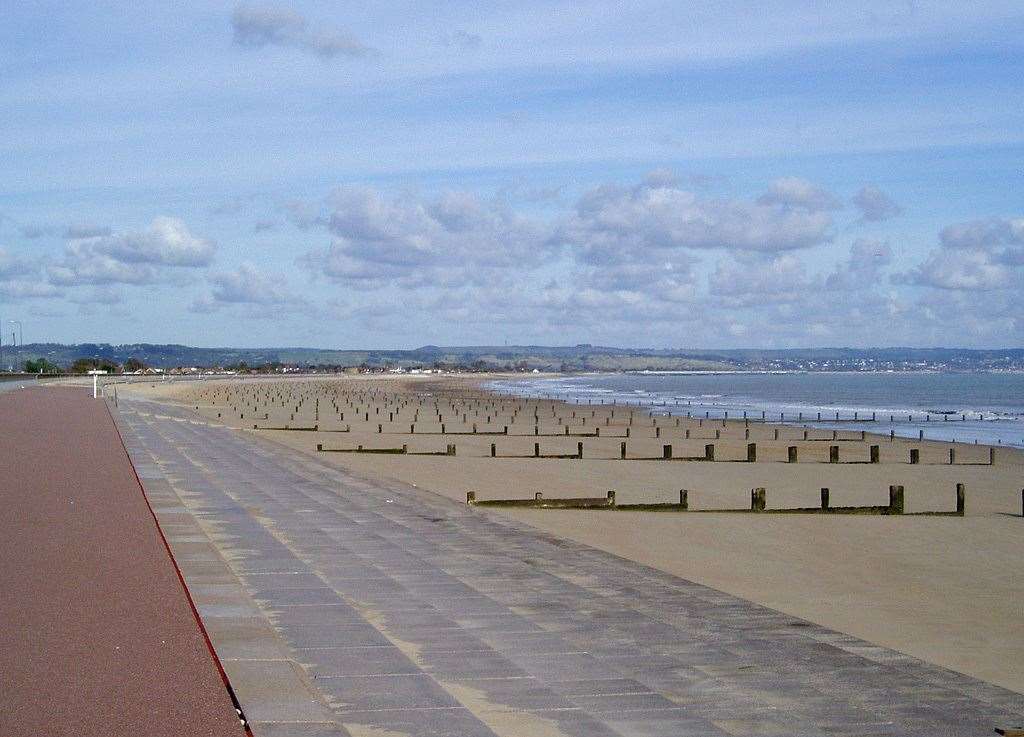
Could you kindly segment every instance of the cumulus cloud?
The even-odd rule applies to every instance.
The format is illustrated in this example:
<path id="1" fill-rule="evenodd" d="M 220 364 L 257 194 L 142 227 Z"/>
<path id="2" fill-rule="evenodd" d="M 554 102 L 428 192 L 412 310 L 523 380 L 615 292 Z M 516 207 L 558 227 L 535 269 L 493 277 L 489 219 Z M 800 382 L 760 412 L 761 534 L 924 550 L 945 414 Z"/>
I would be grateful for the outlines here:
<path id="1" fill-rule="evenodd" d="M 47 269 L 51 283 L 72 286 L 86 284 L 145 284 L 155 282 L 170 269 L 195 268 L 210 265 L 216 246 L 210 241 L 194 236 L 180 219 L 166 217 L 156 217 L 147 229 L 70 240 L 66 245 L 62 257 Z"/>
<path id="2" fill-rule="evenodd" d="M 995 261 L 990 253 L 979 249 L 940 249 L 935 251 L 920 265 L 913 271 L 898 277 L 896 281 L 951 290 L 976 290 L 983 291 L 1009 288 L 1019 283 L 1018 276 L 1011 267 Z"/>
<path id="3" fill-rule="evenodd" d="M 560 226 L 556 237 L 572 247 L 582 261 L 594 264 L 616 264 L 658 254 L 652 252 L 682 249 L 718 249 L 770 252 L 807 248 L 829 241 L 830 215 L 816 208 L 794 206 L 795 197 L 783 198 L 780 189 L 763 201 L 706 198 L 680 188 L 665 172 L 657 172 L 650 178 L 632 189 L 611 185 L 599 187 L 584 194 L 572 214 Z"/>
<path id="4" fill-rule="evenodd" d="M 1024 264 L 1024 218 L 1016 218 L 1010 219 L 993 217 L 949 225 L 940 231 L 940 241 L 943 248 L 967 250 L 972 249 L 983 250 L 992 254 L 997 260 L 1012 264 Z"/>
<path id="5" fill-rule="evenodd" d="M 795 208 L 814 212 L 840 209 L 842 205 L 836 197 L 822 187 L 802 178 L 794 177 L 784 177 L 773 180 L 769 185 L 768 189 L 758 200 L 759 204 L 770 205 L 775 205 L 788 208 Z"/>
<path id="6" fill-rule="evenodd" d="M 852 199 L 854 206 L 860 211 L 862 220 L 868 222 L 879 222 L 891 219 L 901 214 L 902 210 L 889 196 L 875 186 L 868 185 L 861 188 Z"/>
<path id="7" fill-rule="evenodd" d="M 893 262 L 893 250 L 887 242 L 874 239 L 858 239 L 851 245 L 849 259 L 840 263 L 832 273 L 826 278 L 825 285 L 829 291 L 851 291 L 867 289 L 881 284 L 883 280 L 883 271 Z"/>
<path id="8" fill-rule="evenodd" d="M 1020 287 L 1022 283 L 1021 268 L 1024 264 L 1024 218 L 997 218 L 993 217 L 948 225 L 940 231 L 940 247 L 934 251 L 915 269 L 897 276 L 899 282 L 950 290 L 995 290 Z"/>
<path id="9" fill-rule="evenodd" d="M 309 252 L 302 260 L 307 267 L 334 280 L 364 287 L 377 286 L 381 281 L 398 280 L 406 284 L 438 284 L 464 280 L 486 279 L 485 271 L 508 267 L 526 268 L 540 262 L 552 249 L 545 239 L 546 231 L 542 225 L 516 214 L 499 203 L 482 201 L 474 195 L 461 192 L 449 192 L 429 201 L 410 195 L 388 198 L 374 189 L 362 187 L 344 187 L 335 191 L 328 200 L 328 213 L 322 220 L 334 238 L 329 248 Z"/>
<path id="10" fill-rule="evenodd" d="M 736 258 L 719 261 L 714 272 L 709 277 L 709 293 L 723 299 L 724 306 L 736 308 L 769 303 L 797 302 L 805 299 L 808 293 L 819 292 L 821 288 L 821 279 L 808 276 L 804 262 L 798 255 L 788 252 L 770 255 L 758 254 L 741 254 Z"/>
<path id="11" fill-rule="evenodd" d="M 280 46 L 294 48 L 325 59 L 338 57 L 359 58 L 371 55 L 374 51 L 349 33 L 339 29 L 313 29 L 306 18 L 296 11 L 287 8 L 241 5 L 234 10 L 231 20 L 234 42 L 242 47 L 261 48 L 269 46 Z"/>
<path id="12" fill-rule="evenodd" d="M 213 285 L 212 298 L 216 303 L 231 304 L 276 305 L 294 304 L 301 301 L 288 292 L 287 285 L 281 277 L 269 277 L 263 274 L 251 263 L 243 263 L 236 270 L 216 273 L 210 279 Z"/>
<path id="13" fill-rule="evenodd" d="M 41 280 L 39 276 L 40 266 L 38 262 L 11 254 L 7 249 L 0 247 L 0 296 L 11 301 L 33 298 L 47 298 L 59 296 L 59 291 L 53 286 Z"/>

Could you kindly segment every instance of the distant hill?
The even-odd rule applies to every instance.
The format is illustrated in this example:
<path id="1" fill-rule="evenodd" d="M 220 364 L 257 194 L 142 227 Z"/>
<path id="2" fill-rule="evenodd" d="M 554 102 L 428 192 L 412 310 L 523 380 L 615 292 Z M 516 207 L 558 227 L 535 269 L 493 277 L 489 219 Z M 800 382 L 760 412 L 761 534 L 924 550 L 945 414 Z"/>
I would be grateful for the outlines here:
<path id="1" fill-rule="evenodd" d="M 20 369 L 26 360 L 43 358 L 64 368 L 80 358 L 101 359 L 121 364 L 133 357 L 147 365 L 160 368 L 234 366 L 244 363 L 250 367 L 276 364 L 327 367 L 411 367 L 458 366 L 463 368 L 574 371 L 671 370 L 729 371 L 734 370 L 1024 370 L 1024 349 L 897 348 L 729 349 L 718 350 L 622 348 L 584 344 L 572 346 L 429 346 L 408 350 L 386 350 L 376 349 L 342 350 L 303 348 L 204 348 L 173 344 L 61 344 L 43 343 L 15 347 L 3 346 L 0 367 Z"/>

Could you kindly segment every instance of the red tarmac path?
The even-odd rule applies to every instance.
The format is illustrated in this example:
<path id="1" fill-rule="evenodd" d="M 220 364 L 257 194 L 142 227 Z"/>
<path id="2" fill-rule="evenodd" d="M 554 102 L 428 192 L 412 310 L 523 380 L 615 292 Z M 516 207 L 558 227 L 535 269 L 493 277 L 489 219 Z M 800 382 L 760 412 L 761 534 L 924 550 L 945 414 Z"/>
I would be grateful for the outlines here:
<path id="1" fill-rule="evenodd" d="M 54 387 L 17 390 L 0 394 L 0 734 L 4 737 L 74 735 L 78 737 L 217 735 L 244 737 L 219 667 L 209 647 L 104 402 L 79 389 Z"/>

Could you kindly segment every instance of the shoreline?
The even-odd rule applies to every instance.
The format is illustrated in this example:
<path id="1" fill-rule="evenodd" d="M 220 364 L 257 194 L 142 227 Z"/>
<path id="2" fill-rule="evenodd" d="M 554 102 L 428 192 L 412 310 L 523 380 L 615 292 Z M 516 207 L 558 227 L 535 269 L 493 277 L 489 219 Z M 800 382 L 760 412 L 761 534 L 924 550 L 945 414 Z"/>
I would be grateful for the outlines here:
<path id="1" fill-rule="evenodd" d="M 951 507 L 954 481 L 968 485 L 965 518 L 808 515 L 603 513 L 596 511 L 516 509 L 480 509 L 478 513 L 518 519 L 557 538 L 573 540 L 979 678 L 1024 694 L 1024 643 L 1019 636 L 1018 602 L 1024 599 L 1024 582 L 1017 572 L 1024 555 L 1024 536 L 1020 535 L 1020 474 L 1024 453 L 1004 447 L 997 450 L 996 465 L 949 466 L 938 462 L 952 445 L 969 461 L 968 452 L 984 453 L 979 446 L 872 436 L 840 443 L 851 454 L 865 453 L 872 440 L 882 447 L 880 464 L 826 463 L 828 442 L 803 444 L 800 463 L 780 462 L 788 440 L 771 441 L 772 425 L 757 425 L 758 462 L 666 463 L 614 458 L 620 438 L 585 438 L 589 450 L 584 460 L 489 457 L 489 443 L 525 450 L 535 442 L 532 436 L 407 434 L 408 425 L 379 434 L 373 421 L 356 423 L 344 434 L 251 429 L 242 419 L 225 423 L 370 479 L 408 484 L 464 503 L 468 490 L 482 498 L 529 498 L 539 489 L 552 496 L 592 496 L 617 488 L 621 503 L 670 501 L 681 486 L 691 490 L 691 505 L 743 508 L 753 486 L 768 487 L 768 507 L 816 504 L 819 487 L 830 487 L 834 505 L 883 503 L 888 484 L 906 485 L 907 512 Z M 277 382 L 286 392 L 356 391 L 366 416 L 386 407 L 393 392 L 412 405 L 430 407 L 444 395 L 485 403 L 498 400 L 479 385 L 491 377 L 425 377 L 413 379 L 373 379 Z M 316 442 L 336 447 L 409 445 L 410 450 L 432 451 L 453 440 L 459 445 L 457 457 L 316 452 Z M 720 441 L 722 457 L 739 457 L 745 445 L 741 423 L 730 419 Z M 637 454 L 654 455 L 664 443 L 685 443 L 678 438 L 631 437 Z M 921 448 L 921 465 L 907 465 L 904 453 L 914 444 Z M 575 446 L 575 441 L 549 436 L 540 439 L 554 448 Z M 292 408 L 277 408 L 269 424 L 287 423 Z M 214 408 L 200 404 L 199 418 L 218 423 Z M 556 402 L 544 399 L 542 415 Z M 294 416 L 312 425 L 312 414 Z"/>

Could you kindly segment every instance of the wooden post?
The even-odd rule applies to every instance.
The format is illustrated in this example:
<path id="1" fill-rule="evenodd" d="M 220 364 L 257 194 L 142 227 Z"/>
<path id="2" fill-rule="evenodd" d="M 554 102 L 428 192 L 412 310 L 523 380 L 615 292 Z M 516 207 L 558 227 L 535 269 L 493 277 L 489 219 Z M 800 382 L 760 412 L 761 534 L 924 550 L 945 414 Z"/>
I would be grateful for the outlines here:
<path id="1" fill-rule="evenodd" d="M 685 432 L 685 439 L 690 439 L 690 429 L 686 429 Z"/>
<path id="2" fill-rule="evenodd" d="M 956 452 L 955 448 L 949 448 L 949 465 L 956 465 Z"/>
<path id="3" fill-rule="evenodd" d="M 540 448 L 539 443 L 535 443 L 534 446 L 534 457 L 539 457 L 540 455 Z"/>
<path id="4" fill-rule="evenodd" d="M 909 464 L 919 464 L 920 453 L 919 449 L 915 448 L 911 448 L 909 454 Z"/>
<path id="5" fill-rule="evenodd" d="M 661 428 L 656 426 L 655 431 L 655 437 L 660 439 L 661 435 Z"/>
<path id="6" fill-rule="evenodd" d="M 673 449 L 671 444 L 663 445 L 663 459 L 668 460 L 672 459 L 673 453 Z"/>
<path id="7" fill-rule="evenodd" d="M 762 487 L 752 489 L 751 494 L 751 511 L 756 512 L 764 511 L 766 507 L 766 490 Z"/>
<path id="8" fill-rule="evenodd" d="M 956 511 L 959 516 L 964 516 L 965 510 L 965 484 L 961 483 L 956 483 Z"/>
<path id="9" fill-rule="evenodd" d="M 773 437 L 774 441 L 779 439 L 779 430 L 780 429 L 776 428 L 774 430 Z"/>
<path id="10" fill-rule="evenodd" d="M 620 459 L 625 459 L 626 457 L 626 443 L 621 441 L 620 446 Z"/>
<path id="11" fill-rule="evenodd" d="M 748 463 L 752 463 L 756 462 L 757 458 L 757 448 L 756 443 L 748 443 L 747 448 L 747 455 L 746 459 Z"/>
<path id="12" fill-rule="evenodd" d="M 496 445 L 497 444 L 493 443 L 490 446 L 490 454 L 492 458 L 497 456 L 496 455 Z"/>
<path id="13" fill-rule="evenodd" d="M 891 485 L 889 488 L 889 506 L 888 510 L 889 514 L 895 514 L 902 515 L 904 512 L 904 487 L 901 485 Z"/>
<path id="14" fill-rule="evenodd" d="M 879 463 L 880 449 L 878 445 L 871 445 L 869 449 L 869 462 L 873 464 Z"/>
<path id="15" fill-rule="evenodd" d="M 715 461 L 715 448 L 714 444 L 705 444 L 705 460 L 710 461 Z"/>
<path id="16" fill-rule="evenodd" d="M 682 488 L 679 492 L 679 504 L 682 509 L 687 510 L 688 508 L 688 490 Z"/>
<path id="17" fill-rule="evenodd" d="M 583 457 L 583 442 L 578 442 L 577 445 L 577 458 L 582 459 Z"/>
<path id="18" fill-rule="evenodd" d="M 830 499 L 830 491 L 828 487 L 823 487 L 820 489 L 821 509 L 825 510 L 829 509 Z"/>
<path id="19" fill-rule="evenodd" d="M 995 459 L 995 448 L 990 446 L 989 451 L 989 465 L 994 465 Z"/>
<path id="20" fill-rule="evenodd" d="M 788 455 L 786 460 L 790 463 L 798 463 L 798 451 L 797 446 L 789 446 L 787 450 Z"/>
<path id="21" fill-rule="evenodd" d="M 839 450 L 840 450 L 838 445 L 831 445 L 829 451 L 829 463 L 834 464 L 839 463 Z"/>

